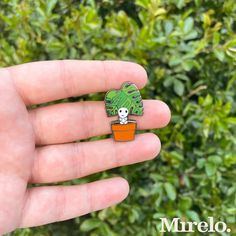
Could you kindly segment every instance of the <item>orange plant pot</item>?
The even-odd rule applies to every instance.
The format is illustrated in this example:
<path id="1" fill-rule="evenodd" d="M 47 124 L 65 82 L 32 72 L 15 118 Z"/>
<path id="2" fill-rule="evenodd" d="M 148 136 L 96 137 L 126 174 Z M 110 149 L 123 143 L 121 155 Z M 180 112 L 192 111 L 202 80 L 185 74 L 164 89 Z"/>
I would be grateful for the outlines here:
<path id="1" fill-rule="evenodd" d="M 130 141 L 134 140 L 136 127 L 137 125 L 135 121 L 128 121 L 128 123 L 126 124 L 120 124 L 116 121 L 111 125 L 113 136 L 115 141 Z"/>

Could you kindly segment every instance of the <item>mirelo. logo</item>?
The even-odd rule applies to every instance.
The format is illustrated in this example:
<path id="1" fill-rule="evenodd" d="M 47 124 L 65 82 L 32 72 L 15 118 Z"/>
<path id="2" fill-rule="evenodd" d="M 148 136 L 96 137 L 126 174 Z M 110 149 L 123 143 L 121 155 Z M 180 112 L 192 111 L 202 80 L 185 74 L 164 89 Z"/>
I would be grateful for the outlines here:
<path id="1" fill-rule="evenodd" d="M 202 233 L 207 233 L 205 232 L 213 233 L 215 232 L 220 233 L 227 232 L 231 232 L 231 231 L 230 227 L 229 229 L 226 223 L 222 221 L 219 221 L 215 222 L 213 217 L 208 217 L 208 221 L 194 222 L 181 221 L 181 219 L 179 218 L 173 218 L 171 222 L 166 218 L 160 218 L 161 222 L 161 228 L 160 232 L 195 232 L 196 230 Z"/>

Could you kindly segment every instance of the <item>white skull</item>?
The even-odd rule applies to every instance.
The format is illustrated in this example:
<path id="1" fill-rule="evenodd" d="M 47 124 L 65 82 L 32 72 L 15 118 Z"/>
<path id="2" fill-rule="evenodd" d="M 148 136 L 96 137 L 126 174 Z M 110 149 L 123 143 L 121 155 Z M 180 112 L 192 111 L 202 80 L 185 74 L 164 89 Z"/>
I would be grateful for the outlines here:
<path id="1" fill-rule="evenodd" d="M 118 114 L 120 118 L 126 118 L 128 115 L 128 109 L 124 107 L 123 107 L 118 110 Z"/>

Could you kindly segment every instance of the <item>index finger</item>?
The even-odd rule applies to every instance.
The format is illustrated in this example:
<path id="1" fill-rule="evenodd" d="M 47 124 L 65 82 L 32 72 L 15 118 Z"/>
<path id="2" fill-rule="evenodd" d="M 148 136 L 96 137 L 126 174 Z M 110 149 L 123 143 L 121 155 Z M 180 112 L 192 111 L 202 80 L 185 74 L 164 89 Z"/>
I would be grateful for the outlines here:
<path id="1" fill-rule="evenodd" d="M 82 95 L 90 93 L 106 91 L 110 89 L 119 89 L 123 82 L 128 81 L 135 83 L 140 89 L 144 86 L 147 80 L 147 74 L 143 67 L 133 62 L 117 61 L 94 61 L 72 60 L 56 60 L 54 61 L 45 61 L 28 63 L 7 68 L 6 67 L 15 83 L 17 89 L 24 101 L 26 105 L 30 105 L 43 103 L 69 97 Z"/>

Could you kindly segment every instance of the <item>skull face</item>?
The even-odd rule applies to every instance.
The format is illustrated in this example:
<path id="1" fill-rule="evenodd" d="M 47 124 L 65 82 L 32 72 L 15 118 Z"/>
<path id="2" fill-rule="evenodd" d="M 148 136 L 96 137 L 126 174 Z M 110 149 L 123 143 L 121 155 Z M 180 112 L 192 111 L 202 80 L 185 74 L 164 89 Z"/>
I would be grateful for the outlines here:
<path id="1" fill-rule="evenodd" d="M 118 110 L 118 114 L 120 118 L 126 118 L 128 115 L 128 109 L 123 107 Z"/>

